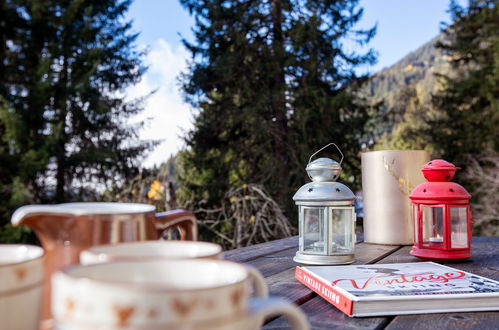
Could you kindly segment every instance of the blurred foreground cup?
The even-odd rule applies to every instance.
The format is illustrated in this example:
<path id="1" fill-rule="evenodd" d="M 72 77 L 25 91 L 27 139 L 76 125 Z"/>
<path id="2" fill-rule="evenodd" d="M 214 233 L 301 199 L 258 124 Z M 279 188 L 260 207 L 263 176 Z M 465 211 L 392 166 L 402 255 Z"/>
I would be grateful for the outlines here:
<path id="1" fill-rule="evenodd" d="M 260 329 L 265 318 L 282 315 L 287 318 L 294 330 L 310 329 L 305 316 L 298 307 L 280 298 L 269 298 L 267 285 L 261 274 L 257 270 L 230 261 L 205 259 L 192 259 L 188 260 L 168 260 L 126 261 L 74 266 L 58 272 L 52 277 L 52 312 L 57 330 L 120 329 L 154 329 L 244 330 Z M 251 296 L 252 290 L 256 297 Z"/>
<path id="2" fill-rule="evenodd" d="M 186 259 L 221 259 L 222 255 L 222 248 L 219 244 L 197 241 L 163 241 L 152 240 L 150 241 L 144 241 L 120 243 L 95 246 L 81 252 L 80 255 L 80 263 L 84 265 L 106 262 L 127 261 L 156 260 L 157 259 L 163 260 Z"/>
<path id="3" fill-rule="evenodd" d="M 44 254 L 42 248 L 30 245 L 12 244 L 2 244 L 0 247 L 0 330 L 24 330 L 37 329 L 39 324 L 43 279 L 43 260 Z"/>
<path id="4" fill-rule="evenodd" d="M 412 245 L 414 241 L 414 227 L 410 214 L 410 200 L 408 196 L 415 187 L 425 181 L 420 168 L 430 160 L 429 152 L 422 150 L 382 150 L 362 153 L 362 186 L 364 209 L 364 242 L 369 243 L 395 245 Z"/>

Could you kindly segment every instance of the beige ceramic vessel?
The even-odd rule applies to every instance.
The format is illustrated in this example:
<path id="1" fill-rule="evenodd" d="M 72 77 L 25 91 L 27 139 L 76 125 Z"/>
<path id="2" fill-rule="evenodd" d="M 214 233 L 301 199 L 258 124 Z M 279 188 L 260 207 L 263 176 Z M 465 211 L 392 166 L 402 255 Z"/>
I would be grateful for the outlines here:
<path id="1" fill-rule="evenodd" d="M 368 243 L 400 245 L 412 245 L 414 241 L 414 227 L 410 213 L 410 203 L 409 195 L 414 188 L 425 180 L 421 172 L 422 166 L 430 160 L 428 152 L 421 150 L 382 150 L 362 153 L 362 186 L 364 209 L 364 241 Z"/>
<path id="2" fill-rule="evenodd" d="M 0 330 L 24 330 L 37 329 L 39 324 L 42 291 L 43 275 L 43 249 L 36 246 L 26 245 L 6 244 L 0 246 Z"/>

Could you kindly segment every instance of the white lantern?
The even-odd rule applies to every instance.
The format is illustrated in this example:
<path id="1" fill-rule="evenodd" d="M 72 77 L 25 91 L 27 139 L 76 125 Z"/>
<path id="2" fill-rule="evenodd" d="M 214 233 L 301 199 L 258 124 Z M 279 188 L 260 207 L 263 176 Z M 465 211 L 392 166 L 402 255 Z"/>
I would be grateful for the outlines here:
<path id="1" fill-rule="evenodd" d="M 299 212 L 299 249 L 293 261 L 303 264 L 327 265 L 342 264 L 348 264 L 354 262 L 355 232 L 355 226 L 356 216 L 354 207 L 355 195 L 347 186 L 336 181 L 342 170 L 341 165 L 343 158 L 341 151 L 334 143 L 330 143 L 313 154 L 310 158 L 306 170 L 312 182 L 306 184 L 299 189 L 293 197 Z M 341 154 L 340 163 L 328 158 L 319 158 L 312 161 L 313 156 L 333 144 Z"/>

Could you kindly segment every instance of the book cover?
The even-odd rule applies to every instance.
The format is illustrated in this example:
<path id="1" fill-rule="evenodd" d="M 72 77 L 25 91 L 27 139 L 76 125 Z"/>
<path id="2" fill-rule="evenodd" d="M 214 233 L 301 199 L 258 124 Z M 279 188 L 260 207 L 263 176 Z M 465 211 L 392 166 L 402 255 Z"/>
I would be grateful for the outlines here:
<path id="1" fill-rule="evenodd" d="M 499 282 L 450 267 L 431 262 L 419 263 L 385 264 L 338 266 L 308 266 L 296 268 L 295 278 L 320 295 L 329 302 L 343 312 L 351 316 L 385 315 L 473 310 L 499 310 Z M 446 300 L 446 306 L 441 305 L 442 300 Z M 434 302 L 440 300 L 439 305 Z"/>

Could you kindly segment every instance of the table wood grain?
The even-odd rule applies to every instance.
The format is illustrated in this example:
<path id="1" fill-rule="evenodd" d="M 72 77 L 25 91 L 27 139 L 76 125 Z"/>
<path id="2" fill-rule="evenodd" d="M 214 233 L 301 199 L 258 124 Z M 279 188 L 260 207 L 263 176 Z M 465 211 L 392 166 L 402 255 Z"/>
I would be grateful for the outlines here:
<path id="1" fill-rule="evenodd" d="M 271 295 L 283 297 L 297 304 L 306 314 L 313 329 L 410 329 L 499 329 L 499 312 L 484 312 L 450 313 L 352 318 L 339 311 L 312 291 L 294 279 L 294 272 L 297 265 L 292 259 L 298 248 L 298 237 L 295 236 L 248 247 L 227 251 L 224 258 L 250 265 L 258 268 L 265 278 Z M 497 280 L 499 280 L 499 237 L 474 237 L 472 241 L 472 258 L 465 261 L 443 263 L 452 267 Z M 362 242 L 362 235 L 358 235 L 355 256 L 355 264 L 419 262 L 422 260 L 409 255 L 410 246 L 399 246 L 370 244 Z M 267 321 L 263 329 L 288 329 L 289 325 L 283 317 Z"/>

